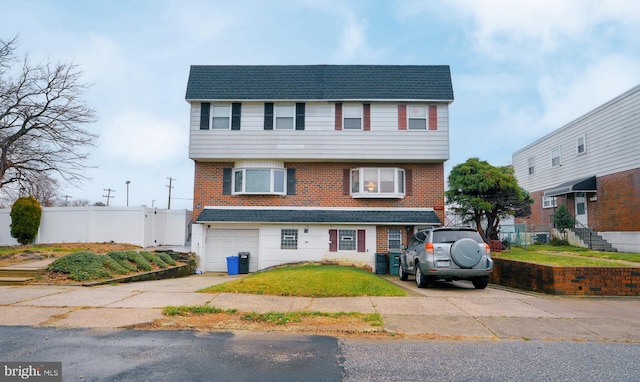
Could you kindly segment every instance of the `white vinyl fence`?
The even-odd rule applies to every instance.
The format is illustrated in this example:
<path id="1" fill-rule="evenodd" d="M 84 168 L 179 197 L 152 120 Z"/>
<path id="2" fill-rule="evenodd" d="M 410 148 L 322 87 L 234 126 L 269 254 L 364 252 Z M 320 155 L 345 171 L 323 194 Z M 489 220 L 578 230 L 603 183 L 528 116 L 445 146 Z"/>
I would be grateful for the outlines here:
<path id="1" fill-rule="evenodd" d="M 35 244 L 71 242 L 106 242 L 127 243 L 143 247 L 158 246 L 186 246 L 189 239 L 191 212 L 186 210 L 172 210 L 142 207 L 118 207 L 89 206 L 85 207 L 43 207 L 42 217 L 39 231 L 35 241 Z M 10 234 L 10 226 L 11 222 L 10 209 L 0 209 L 0 245 L 8 246 L 20 244 Z"/>

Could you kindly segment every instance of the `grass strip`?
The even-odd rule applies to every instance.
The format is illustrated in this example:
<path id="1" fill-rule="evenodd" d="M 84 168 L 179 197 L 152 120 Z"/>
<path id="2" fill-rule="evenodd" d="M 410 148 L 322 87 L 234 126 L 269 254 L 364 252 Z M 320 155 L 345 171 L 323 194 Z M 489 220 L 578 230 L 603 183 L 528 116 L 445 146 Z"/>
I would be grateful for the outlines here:
<path id="1" fill-rule="evenodd" d="M 406 291 L 389 281 L 364 269 L 336 265 L 304 264 L 302 265 L 290 265 L 271 269 L 251 274 L 239 280 L 235 280 L 212 286 L 199 291 L 205 293 L 242 293 L 264 295 L 313 297 L 343 297 L 366 296 L 407 296 Z"/>

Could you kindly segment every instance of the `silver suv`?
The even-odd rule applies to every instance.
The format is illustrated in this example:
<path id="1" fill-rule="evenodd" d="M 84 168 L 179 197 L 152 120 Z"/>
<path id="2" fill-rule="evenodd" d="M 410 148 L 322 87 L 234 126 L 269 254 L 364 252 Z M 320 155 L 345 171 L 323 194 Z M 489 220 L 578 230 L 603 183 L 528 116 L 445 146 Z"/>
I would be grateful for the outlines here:
<path id="1" fill-rule="evenodd" d="M 471 280 L 476 289 L 484 289 L 488 284 L 488 277 L 493 271 L 494 264 L 490 254 L 490 248 L 482 239 L 478 232 L 471 228 L 434 228 L 418 231 L 411 239 L 406 249 L 401 255 L 398 273 L 400 279 L 406 281 L 409 275 L 415 275 L 417 286 L 421 288 L 427 287 L 429 283 L 441 279 L 448 281 L 457 280 Z"/>

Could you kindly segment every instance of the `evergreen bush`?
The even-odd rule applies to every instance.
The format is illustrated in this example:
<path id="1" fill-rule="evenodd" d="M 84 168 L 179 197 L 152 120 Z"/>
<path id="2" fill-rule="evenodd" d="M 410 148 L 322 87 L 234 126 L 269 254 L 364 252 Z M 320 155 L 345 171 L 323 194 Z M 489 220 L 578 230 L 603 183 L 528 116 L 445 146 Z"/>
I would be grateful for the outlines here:
<path id="1" fill-rule="evenodd" d="M 10 233 L 20 244 L 25 245 L 33 242 L 37 235 L 41 219 L 42 209 L 39 202 L 32 196 L 21 197 L 16 200 L 13 205 L 10 214 L 11 218 Z"/>

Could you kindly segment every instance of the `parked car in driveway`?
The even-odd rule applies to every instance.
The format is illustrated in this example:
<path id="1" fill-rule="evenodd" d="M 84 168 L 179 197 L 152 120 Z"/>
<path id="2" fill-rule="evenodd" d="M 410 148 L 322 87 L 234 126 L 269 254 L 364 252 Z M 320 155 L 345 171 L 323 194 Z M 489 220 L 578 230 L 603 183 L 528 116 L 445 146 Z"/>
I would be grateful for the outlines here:
<path id="1" fill-rule="evenodd" d="M 445 227 L 427 229 L 416 232 L 401 255 L 398 273 L 400 279 L 406 281 L 409 275 L 415 275 L 417 287 L 426 288 L 430 283 L 440 280 L 450 281 L 457 280 L 471 280 L 476 289 L 484 289 L 488 284 L 488 277 L 493 271 L 494 265 L 490 253 L 490 247 L 483 240 L 479 233 L 471 228 L 456 228 Z"/>

